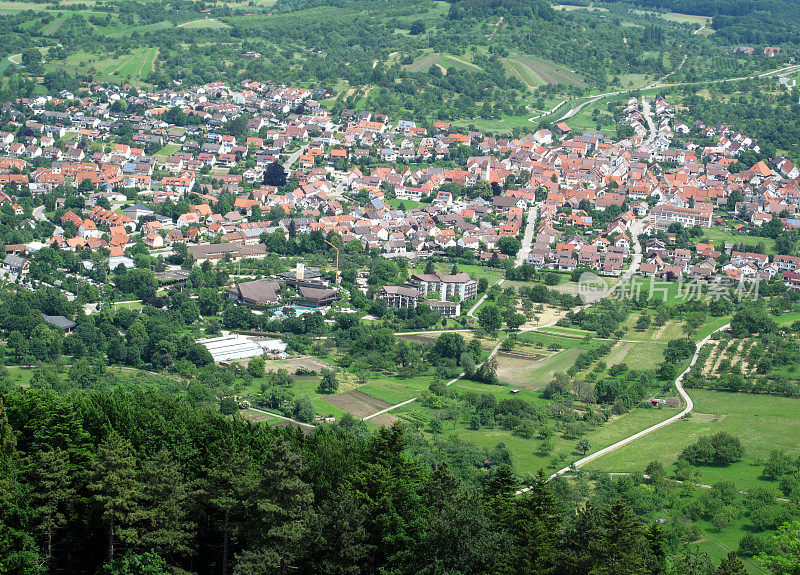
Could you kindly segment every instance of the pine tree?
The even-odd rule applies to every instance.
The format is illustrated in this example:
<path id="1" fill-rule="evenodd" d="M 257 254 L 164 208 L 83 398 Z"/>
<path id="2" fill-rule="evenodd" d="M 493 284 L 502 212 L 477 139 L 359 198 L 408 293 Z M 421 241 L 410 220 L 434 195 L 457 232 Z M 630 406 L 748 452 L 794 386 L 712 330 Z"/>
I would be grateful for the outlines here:
<path id="1" fill-rule="evenodd" d="M 251 460 L 234 451 L 233 447 L 229 446 L 224 450 L 225 456 L 209 472 L 207 490 L 211 494 L 210 503 L 221 515 L 222 548 L 221 569 L 222 575 L 227 575 L 230 556 L 231 542 L 234 538 L 239 526 L 240 513 L 243 508 L 245 496 L 252 488 L 254 477 Z"/>
<path id="2" fill-rule="evenodd" d="M 66 514 L 70 503 L 75 494 L 74 479 L 70 471 L 68 454 L 60 448 L 52 451 L 38 451 L 34 454 L 30 467 L 30 480 L 33 487 L 32 495 L 34 502 L 34 507 L 39 520 L 39 527 L 45 538 L 45 552 L 47 562 L 51 560 L 53 553 L 53 541 L 54 533 L 65 525 L 67 518 Z"/>
<path id="3" fill-rule="evenodd" d="M 495 528 L 506 531 L 509 529 L 512 516 L 513 497 L 516 491 L 517 481 L 509 464 L 503 464 L 498 467 L 489 481 L 483 494 L 487 507 L 487 515 Z"/>
<path id="4" fill-rule="evenodd" d="M 645 559 L 647 555 L 647 542 L 642 524 L 628 504 L 621 500 L 617 500 L 608 508 L 602 512 L 601 537 L 595 539 L 590 549 L 594 558 L 595 566 L 590 572 L 594 575 L 643 575 L 648 572 L 645 567 Z"/>
<path id="5" fill-rule="evenodd" d="M 508 533 L 515 544 L 507 559 L 505 573 L 531 573 L 544 574 L 552 572 L 555 562 L 554 558 L 557 534 L 561 523 L 560 511 L 553 493 L 541 471 L 524 495 L 514 499 L 514 505 Z"/>
<path id="6" fill-rule="evenodd" d="M 9 423 L 4 403 L 0 397 L 0 458 L 9 457 L 14 452 L 16 445 L 16 437 L 14 432 Z"/>
<path id="7" fill-rule="evenodd" d="M 140 534 L 137 546 L 143 549 L 154 549 L 161 557 L 187 557 L 194 552 L 194 536 L 196 525 L 189 517 L 189 499 L 191 491 L 184 478 L 179 466 L 171 453 L 162 449 L 151 459 L 144 463 L 140 475 L 143 488 L 143 508 L 140 513 L 141 518 L 137 526 Z"/>
<path id="8" fill-rule="evenodd" d="M 139 503 L 143 497 L 142 488 L 137 476 L 136 461 L 131 444 L 115 432 L 111 432 L 100 446 L 97 457 L 93 463 L 93 478 L 88 487 L 94 494 L 94 500 L 102 506 L 102 517 L 107 527 L 107 558 L 110 562 L 114 558 L 116 543 L 136 543 L 137 533 L 134 525 L 139 509 Z"/>
<path id="9" fill-rule="evenodd" d="M 311 572 L 323 575 L 359 575 L 365 571 L 375 551 L 375 546 L 370 543 L 366 527 L 367 511 L 364 505 L 357 502 L 355 494 L 347 489 L 339 489 L 328 499 L 322 503 L 318 516 L 318 521 L 313 524 L 313 540 L 311 558 Z"/>
<path id="10" fill-rule="evenodd" d="M 312 506 L 314 497 L 311 487 L 300 478 L 303 468 L 301 457 L 285 440 L 279 438 L 258 473 L 259 481 L 250 494 L 248 503 L 250 520 L 246 532 L 249 540 L 245 551 L 238 558 L 237 572 L 251 574 L 284 574 L 297 570 L 296 561 L 300 558 L 303 546 L 310 532 L 309 525 L 313 518 Z"/>

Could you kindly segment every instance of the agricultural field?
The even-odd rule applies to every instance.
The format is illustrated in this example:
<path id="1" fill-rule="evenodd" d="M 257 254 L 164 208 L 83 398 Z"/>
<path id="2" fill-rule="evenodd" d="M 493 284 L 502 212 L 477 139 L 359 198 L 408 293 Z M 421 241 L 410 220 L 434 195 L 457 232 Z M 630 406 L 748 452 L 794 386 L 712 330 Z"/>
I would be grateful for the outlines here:
<path id="1" fill-rule="evenodd" d="M 544 80 L 529 67 L 514 58 L 503 58 L 502 61 L 504 67 L 509 74 L 515 76 L 525 84 L 530 90 L 546 84 Z"/>
<path id="2" fill-rule="evenodd" d="M 611 366 L 623 363 L 633 369 L 646 369 L 655 370 L 659 364 L 663 362 L 664 358 L 664 344 L 656 342 L 643 343 L 619 342 L 614 345 L 610 353 L 605 360 L 609 366 Z"/>
<path id="3" fill-rule="evenodd" d="M 583 87 L 587 85 L 583 78 L 575 72 L 546 59 L 531 55 L 518 55 L 503 59 L 504 64 L 508 64 L 507 69 L 514 74 L 530 88 L 546 84 L 557 84 Z"/>
<path id="4" fill-rule="evenodd" d="M 539 389 L 548 383 L 554 373 L 563 371 L 567 369 L 580 351 L 574 350 L 563 350 L 555 353 L 535 352 L 527 346 L 508 352 L 499 352 L 496 357 L 498 364 L 497 376 L 501 383 L 506 383 L 516 388 L 535 390 Z"/>

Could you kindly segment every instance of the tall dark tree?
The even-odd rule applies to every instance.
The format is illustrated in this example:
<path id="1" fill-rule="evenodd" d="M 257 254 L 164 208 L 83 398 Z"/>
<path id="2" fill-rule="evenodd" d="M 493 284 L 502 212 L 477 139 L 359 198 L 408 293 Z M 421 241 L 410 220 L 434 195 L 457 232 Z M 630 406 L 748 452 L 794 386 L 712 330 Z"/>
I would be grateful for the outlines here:
<path id="1" fill-rule="evenodd" d="M 724 558 L 723 558 L 718 568 L 715 573 L 715 575 L 746 575 L 747 571 L 742 561 L 737 557 L 736 552 L 732 551 Z"/>
<path id="2" fill-rule="evenodd" d="M 93 462 L 93 477 L 89 487 L 95 501 L 100 505 L 102 517 L 106 524 L 107 534 L 106 556 L 109 562 L 114 559 L 117 543 L 135 544 L 138 538 L 134 523 L 142 496 L 142 487 L 137 476 L 136 461 L 131 443 L 113 431 L 100 446 L 97 458 Z"/>
<path id="3" fill-rule="evenodd" d="M 33 496 L 35 512 L 38 518 L 38 525 L 44 539 L 45 560 L 49 563 L 53 554 L 53 542 L 55 534 L 66 524 L 69 505 L 76 492 L 73 475 L 70 470 L 68 453 L 60 449 L 49 451 L 38 451 L 34 454 L 30 466 L 30 480 L 33 487 Z"/>
<path id="4" fill-rule="evenodd" d="M 248 498 L 249 520 L 246 527 L 247 547 L 238 557 L 238 572 L 250 574 L 284 574 L 297 571 L 304 544 L 310 532 L 310 525 L 314 517 L 313 506 L 314 496 L 310 486 L 301 479 L 304 467 L 301 457 L 285 440 L 278 439 L 257 474 L 259 479 Z"/>
<path id="5" fill-rule="evenodd" d="M 264 173 L 264 179 L 263 181 L 265 185 L 281 187 L 287 184 L 287 175 L 283 166 L 276 160 L 267 166 Z"/>
<path id="6" fill-rule="evenodd" d="M 137 547 L 147 550 L 154 550 L 163 558 L 176 560 L 189 557 L 195 551 L 194 536 L 196 525 L 190 516 L 189 509 L 191 490 L 184 477 L 174 455 L 163 448 L 152 458 L 144 462 L 140 474 L 142 489 L 142 507 L 136 527 L 139 533 Z"/>

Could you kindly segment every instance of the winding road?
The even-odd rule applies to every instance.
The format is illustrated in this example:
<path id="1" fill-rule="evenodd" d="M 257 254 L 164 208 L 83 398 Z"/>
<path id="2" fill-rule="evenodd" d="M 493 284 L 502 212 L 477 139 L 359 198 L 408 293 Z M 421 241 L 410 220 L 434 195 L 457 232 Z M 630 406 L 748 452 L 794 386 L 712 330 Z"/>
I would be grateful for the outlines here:
<path id="1" fill-rule="evenodd" d="M 690 82 L 681 82 L 665 83 L 662 81 L 682 67 L 686 59 L 686 55 L 684 59 L 676 69 L 652 84 L 647 86 L 614 91 L 588 96 L 586 97 L 590 99 L 576 105 L 559 118 L 558 121 L 563 121 L 573 117 L 577 114 L 585 107 L 601 99 L 612 96 L 616 96 L 633 92 L 637 92 L 657 88 L 711 84 L 733 82 L 784 74 L 800 70 L 800 65 L 791 65 L 761 73 L 754 75 L 720 79 Z M 530 121 L 552 114 L 566 102 L 566 100 L 559 103 L 554 109 L 549 112 L 530 118 Z"/>
<path id="2" fill-rule="evenodd" d="M 667 426 L 681 419 L 691 412 L 694 406 L 692 399 L 685 390 L 682 385 L 683 380 L 697 361 L 703 346 L 712 338 L 715 333 L 728 329 L 731 324 L 725 324 L 712 332 L 696 344 L 696 350 L 687 368 L 676 378 L 675 383 L 676 388 L 685 405 L 684 409 L 680 413 L 658 423 L 580 459 L 570 465 L 559 470 L 552 474 L 549 479 L 555 478 L 595 460 L 652 432 Z M 525 493 L 530 487 L 518 491 L 517 494 Z"/>

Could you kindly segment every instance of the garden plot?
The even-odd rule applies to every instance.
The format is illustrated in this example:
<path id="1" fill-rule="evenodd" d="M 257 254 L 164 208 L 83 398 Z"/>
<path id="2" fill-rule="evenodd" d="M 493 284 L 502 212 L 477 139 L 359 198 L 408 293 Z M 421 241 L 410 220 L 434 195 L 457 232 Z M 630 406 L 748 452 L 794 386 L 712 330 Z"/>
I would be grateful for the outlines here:
<path id="1" fill-rule="evenodd" d="M 345 393 L 341 393 L 329 396 L 323 399 L 329 403 L 349 413 L 355 417 L 362 418 L 392 406 L 392 405 L 357 390 L 352 390 Z M 396 418 L 387 414 L 383 414 L 390 417 L 385 418 L 381 416 L 373 418 L 380 421 L 373 422 L 379 425 L 391 425 Z"/>

